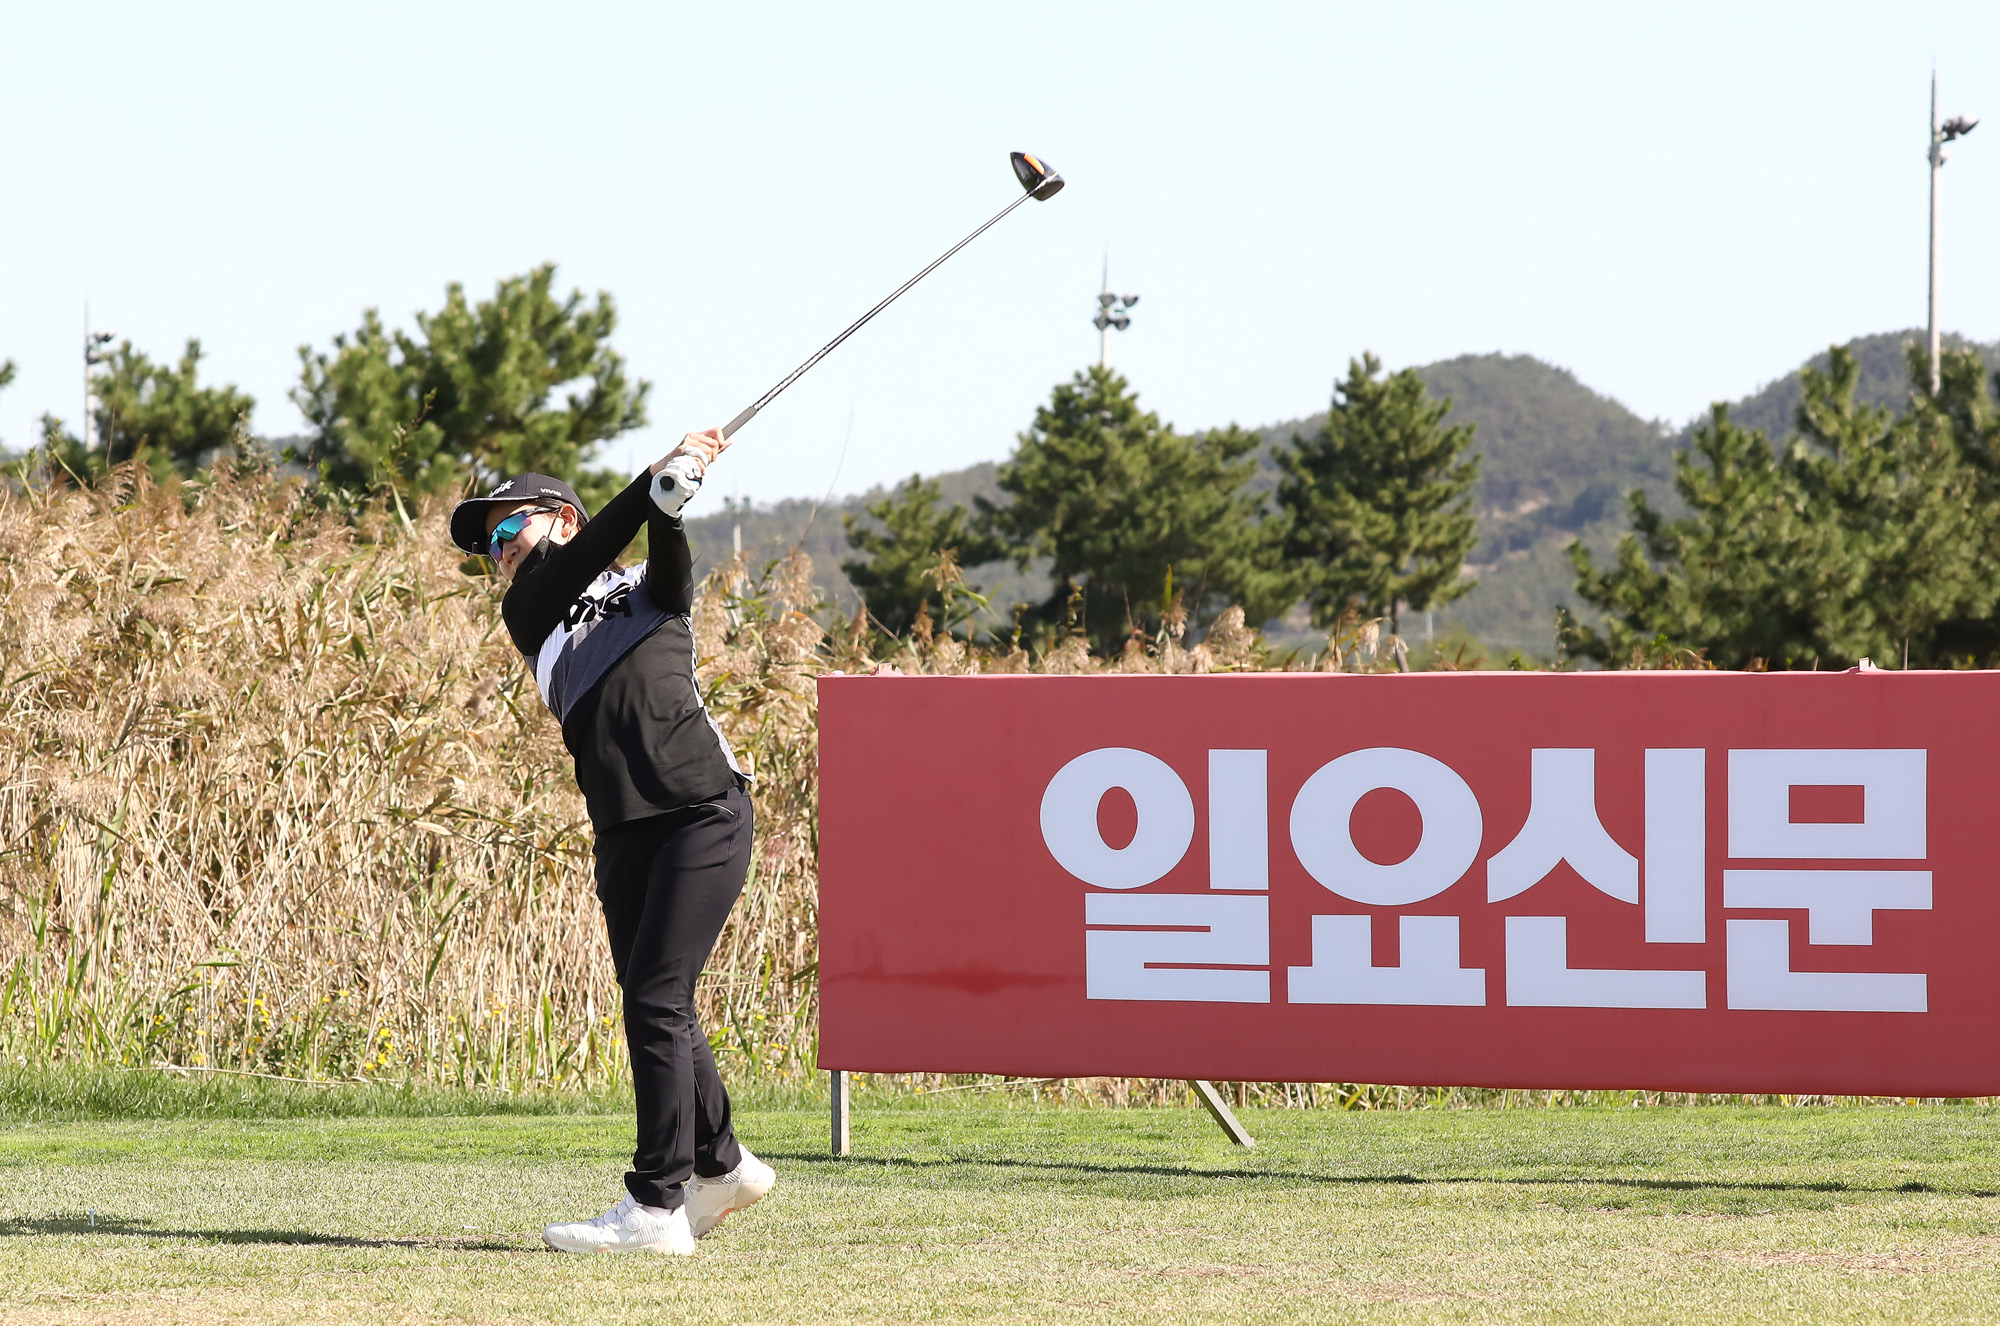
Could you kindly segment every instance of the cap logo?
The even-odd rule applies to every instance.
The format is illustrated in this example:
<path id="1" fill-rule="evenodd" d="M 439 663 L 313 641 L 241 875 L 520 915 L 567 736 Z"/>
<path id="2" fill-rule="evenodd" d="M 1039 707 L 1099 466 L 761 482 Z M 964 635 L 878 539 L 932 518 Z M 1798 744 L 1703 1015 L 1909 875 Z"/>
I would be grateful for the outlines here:
<path id="1" fill-rule="evenodd" d="M 514 486 L 514 480 L 509 480 L 499 485 L 493 489 L 490 495 L 496 497 L 505 493 Z"/>

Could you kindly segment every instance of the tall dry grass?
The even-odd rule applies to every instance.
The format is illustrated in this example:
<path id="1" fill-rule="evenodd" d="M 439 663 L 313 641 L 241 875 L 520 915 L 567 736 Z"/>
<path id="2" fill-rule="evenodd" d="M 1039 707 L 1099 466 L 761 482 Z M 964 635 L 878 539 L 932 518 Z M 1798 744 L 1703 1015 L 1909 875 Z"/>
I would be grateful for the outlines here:
<path id="1" fill-rule="evenodd" d="M 467 1085 L 594 1084 L 625 1072 L 603 938 L 588 871 L 589 829 L 558 732 L 500 626 L 498 583 L 462 569 L 437 509 L 408 522 L 322 512 L 300 483 L 249 470 L 170 489 L 128 472 L 94 493 L 34 486 L 0 495 L 0 972 L 0 1045 L 13 1063 L 176 1064 L 319 1078 L 413 1074 Z M 810 1063 L 813 1011 L 812 672 L 819 666 L 807 571 L 794 566 L 773 579 L 750 614 L 703 611 L 703 653 L 725 727 L 766 777 L 754 878 L 705 991 L 705 1011 L 726 1056 L 784 1072 Z"/>

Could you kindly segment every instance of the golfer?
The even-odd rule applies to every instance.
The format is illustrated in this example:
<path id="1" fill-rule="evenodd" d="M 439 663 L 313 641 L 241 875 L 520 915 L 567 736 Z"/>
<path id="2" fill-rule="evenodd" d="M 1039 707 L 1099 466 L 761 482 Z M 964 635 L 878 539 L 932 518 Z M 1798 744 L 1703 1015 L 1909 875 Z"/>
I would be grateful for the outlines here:
<path id="1" fill-rule="evenodd" d="M 568 483 L 535 473 L 516 476 L 455 507 L 449 529 L 457 547 L 492 557 L 509 585 L 502 603 L 504 623 L 561 728 L 594 829 L 595 880 L 620 989 L 636 1099 L 637 1143 L 623 1199 L 595 1220 L 545 1227 L 547 1245 L 570 1252 L 646 1251 L 685 1256 L 724 1217 L 761 1199 L 775 1183 L 775 1172 L 739 1143 L 732 1131 L 730 1104 L 693 1006 L 695 983 L 745 882 L 751 852 L 753 815 L 746 779 L 699 694 L 691 621 L 692 561 L 680 513 L 727 442 L 719 430 L 691 434 L 591 517 Z M 645 566 L 626 569 L 615 560 L 644 526 L 651 550 Z"/>

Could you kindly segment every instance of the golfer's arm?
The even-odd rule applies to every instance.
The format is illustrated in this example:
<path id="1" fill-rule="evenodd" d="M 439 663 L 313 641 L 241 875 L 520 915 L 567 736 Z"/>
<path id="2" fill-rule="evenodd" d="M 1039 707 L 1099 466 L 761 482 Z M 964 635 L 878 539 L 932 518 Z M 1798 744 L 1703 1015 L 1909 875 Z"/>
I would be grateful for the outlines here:
<path id="1" fill-rule="evenodd" d="M 665 611 L 672 614 L 691 613 L 694 593 L 692 556 L 682 519 L 667 516 L 655 506 L 649 519 L 649 555 L 646 585 L 655 602 Z"/>
<path id="2" fill-rule="evenodd" d="M 657 511 L 650 498 L 650 474 L 642 474 L 611 500 L 566 544 L 553 547 L 533 576 L 514 582 L 503 599 L 503 616 L 515 645 L 525 654 L 534 654 L 582 592 L 617 559 L 645 524 L 649 512 Z"/>

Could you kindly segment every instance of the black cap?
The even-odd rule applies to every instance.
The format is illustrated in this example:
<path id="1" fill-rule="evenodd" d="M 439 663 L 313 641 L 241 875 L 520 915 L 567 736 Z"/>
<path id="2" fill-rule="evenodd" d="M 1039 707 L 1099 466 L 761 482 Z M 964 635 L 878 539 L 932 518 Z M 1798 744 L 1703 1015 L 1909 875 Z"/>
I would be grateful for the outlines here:
<path id="1" fill-rule="evenodd" d="M 450 534 L 454 544 L 468 553 L 481 556 L 488 552 L 488 537 L 485 523 L 489 509 L 495 506 L 515 507 L 525 502 L 567 503 L 576 510 L 580 522 L 588 520 L 588 511 L 571 486 L 562 480 L 545 475 L 530 473 L 506 479 L 495 485 L 485 496 L 468 498 L 454 508 L 450 523 Z"/>

